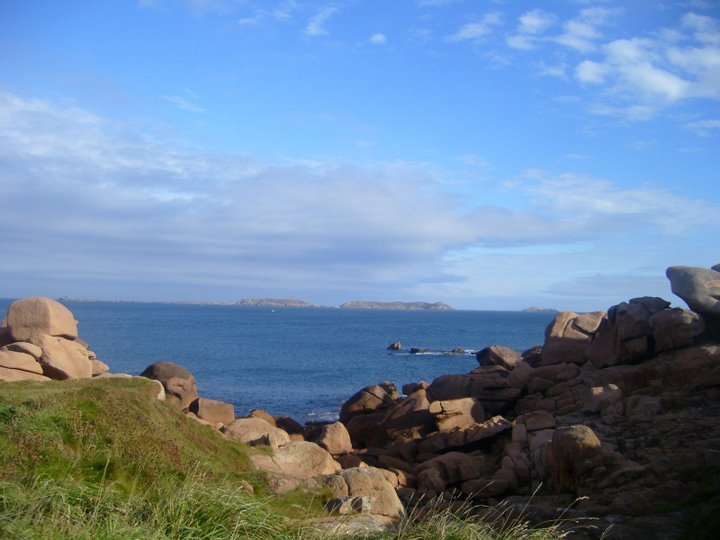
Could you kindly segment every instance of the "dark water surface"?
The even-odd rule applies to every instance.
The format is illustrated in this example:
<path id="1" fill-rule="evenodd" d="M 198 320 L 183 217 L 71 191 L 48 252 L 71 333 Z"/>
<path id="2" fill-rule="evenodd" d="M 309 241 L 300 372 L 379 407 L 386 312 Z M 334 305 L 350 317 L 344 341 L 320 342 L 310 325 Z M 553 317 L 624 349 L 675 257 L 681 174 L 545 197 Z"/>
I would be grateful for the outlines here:
<path id="1" fill-rule="evenodd" d="M 493 344 L 501 344 L 520 350 L 542 343 L 544 330 L 554 315 L 545 313 L 474 311 L 386 311 L 280 308 L 275 309 L 231 306 L 66 301 L 79 323 L 79 334 L 114 372 L 140 373 L 147 365 L 160 360 L 171 360 L 188 368 L 195 375 L 201 396 L 232 402 L 239 416 L 254 408 L 262 408 L 274 414 L 292 415 L 301 421 L 336 418 L 342 402 L 364 386 L 387 380 L 399 385 L 423 379 L 429 381 L 444 373 L 465 373 L 478 366 L 471 352 Z M 394 341 L 400 341 L 406 352 L 392 353 L 385 348 Z M 412 355 L 406 353 L 408 347 L 428 348 L 432 354 Z M 441 352 L 462 347 L 469 352 L 463 355 L 445 355 Z M 5 313 L 9 300 L 0 300 L 0 313 Z"/>

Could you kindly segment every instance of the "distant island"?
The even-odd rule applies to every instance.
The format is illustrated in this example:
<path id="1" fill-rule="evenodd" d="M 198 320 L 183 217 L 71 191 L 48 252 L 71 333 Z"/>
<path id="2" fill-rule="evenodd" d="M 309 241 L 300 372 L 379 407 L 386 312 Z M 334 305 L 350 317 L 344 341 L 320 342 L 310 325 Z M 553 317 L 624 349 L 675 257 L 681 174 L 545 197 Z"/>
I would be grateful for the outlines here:
<path id="1" fill-rule="evenodd" d="M 358 309 L 381 310 L 421 310 L 444 311 L 450 311 L 455 309 L 450 306 L 441 302 L 430 303 L 426 302 L 389 302 L 361 301 L 355 300 L 344 303 L 338 307 L 342 309 Z"/>
<path id="2" fill-rule="evenodd" d="M 534 313 L 556 313 L 559 311 L 558 310 L 551 308 L 541 308 L 533 306 L 520 310 L 523 312 Z"/>
<path id="3" fill-rule="evenodd" d="M 244 298 L 234 304 L 239 306 L 262 307 L 282 307 L 305 308 L 318 307 L 303 300 L 293 299 L 278 299 L 262 298 L 258 299 L 252 298 Z"/>

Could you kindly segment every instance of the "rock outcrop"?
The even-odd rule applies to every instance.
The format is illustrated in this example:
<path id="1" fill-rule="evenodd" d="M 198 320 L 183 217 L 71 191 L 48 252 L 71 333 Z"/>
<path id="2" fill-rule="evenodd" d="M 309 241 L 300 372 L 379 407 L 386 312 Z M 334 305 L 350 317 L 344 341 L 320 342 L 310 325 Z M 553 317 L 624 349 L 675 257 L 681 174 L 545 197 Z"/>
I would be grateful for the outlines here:
<path id="1" fill-rule="evenodd" d="M 0 330 L 0 380 L 8 381 L 35 380 L 39 381 L 89 378 L 107 372 L 107 367 L 93 352 L 88 350 L 87 344 L 78 338 L 77 322 L 68 308 L 53 299 L 41 297 L 29 297 L 13 301 L 9 306 L 7 315 Z"/>

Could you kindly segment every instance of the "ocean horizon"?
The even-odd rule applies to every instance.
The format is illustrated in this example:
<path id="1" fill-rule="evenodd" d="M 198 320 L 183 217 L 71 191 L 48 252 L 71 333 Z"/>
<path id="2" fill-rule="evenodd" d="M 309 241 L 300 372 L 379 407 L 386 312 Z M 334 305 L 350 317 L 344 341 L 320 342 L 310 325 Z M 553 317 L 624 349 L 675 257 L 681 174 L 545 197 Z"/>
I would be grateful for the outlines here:
<path id="1" fill-rule="evenodd" d="M 543 342 L 545 329 L 555 315 L 551 313 L 500 311 L 423 311 L 363 310 L 330 308 L 254 307 L 220 304 L 90 301 L 62 300 L 79 321 L 79 335 L 112 371 L 139 374 L 150 364 L 163 360 L 176 362 L 194 373 L 200 396 L 234 403 L 238 417 L 258 408 L 275 415 L 289 415 L 302 422 L 336 419 L 342 403 L 362 387 L 384 381 L 395 383 L 399 389 L 403 384 L 424 380 L 428 381 L 447 373 L 466 373 L 478 366 L 474 352 L 490 345 L 499 344 L 521 351 Z M 0 313 L 5 313 L 12 299 L 0 299 Z M 388 345 L 397 341 L 404 347 L 399 351 L 387 351 Z M 428 349 L 424 354 L 410 354 L 410 348 Z M 448 353 L 458 348 L 462 353 Z"/>

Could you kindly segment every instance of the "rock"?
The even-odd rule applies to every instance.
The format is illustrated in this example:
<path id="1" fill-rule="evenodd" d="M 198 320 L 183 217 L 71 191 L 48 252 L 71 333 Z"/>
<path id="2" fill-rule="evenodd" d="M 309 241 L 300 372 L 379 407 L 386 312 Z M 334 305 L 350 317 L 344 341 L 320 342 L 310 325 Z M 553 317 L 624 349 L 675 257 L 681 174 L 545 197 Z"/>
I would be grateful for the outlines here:
<path id="1" fill-rule="evenodd" d="M 403 394 L 407 396 L 419 390 L 427 390 L 429 384 L 425 381 L 418 382 L 408 383 L 403 385 L 401 390 Z"/>
<path id="2" fill-rule="evenodd" d="M 480 401 L 475 398 L 470 397 L 451 400 L 441 400 L 435 401 L 429 404 L 429 412 L 434 415 L 438 430 L 443 431 L 447 431 L 456 428 L 464 428 L 485 421 L 485 416 L 484 411 Z"/>
<path id="3" fill-rule="evenodd" d="M 399 438 L 410 439 L 421 437 L 435 430 L 435 420 L 428 410 L 430 405 L 426 390 L 418 390 L 404 399 L 400 400 L 387 412 L 379 425 L 376 433 L 383 435 L 378 437 L 369 437 L 369 443 L 378 446 L 385 446 L 388 442 Z"/>
<path id="4" fill-rule="evenodd" d="M 402 349 L 402 344 L 398 341 L 396 341 L 388 346 L 387 349 L 387 350 L 398 351 Z"/>
<path id="5" fill-rule="evenodd" d="M 7 317 L 7 326 L 10 334 L 15 341 L 25 341 L 32 337 L 40 334 L 63 337 L 73 339 L 78 337 L 77 322 L 71 312 L 65 306 L 54 300 L 43 297 L 29 297 L 13 301 L 8 308 Z"/>
<path id="6" fill-rule="evenodd" d="M 542 358 L 542 346 L 534 346 L 522 352 L 521 354 L 522 360 L 532 367 L 537 367 L 541 364 Z"/>
<path id="7" fill-rule="evenodd" d="M 387 382 L 383 382 L 377 385 L 373 385 L 363 388 L 346 401 L 342 406 L 339 417 L 340 421 L 347 426 L 347 422 L 353 417 L 358 415 L 371 413 L 381 409 L 387 408 L 393 405 L 398 396 L 397 389 L 392 383 Z"/>
<path id="8" fill-rule="evenodd" d="M 386 435 L 377 433 L 378 426 L 385 417 L 385 413 L 381 411 L 376 413 L 356 415 L 351 418 L 345 425 L 351 438 L 352 443 L 354 447 L 361 448 L 367 447 L 370 441 L 379 437 L 386 438 Z"/>
<path id="9" fill-rule="evenodd" d="M 160 381 L 165 389 L 168 402 L 178 406 L 181 410 L 188 408 L 190 404 L 198 397 L 196 382 L 194 376 L 185 368 L 175 363 L 167 361 L 162 361 L 149 365 L 141 374 L 141 376 Z"/>
<path id="10" fill-rule="evenodd" d="M 602 322 L 594 340 L 586 352 L 586 357 L 596 368 L 645 359 L 655 354 L 650 337 L 652 333 L 649 322 L 651 317 L 669 306 L 669 302 L 657 297 L 643 297 L 632 299 L 609 308 L 607 316 Z"/>
<path id="11" fill-rule="evenodd" d="M 341 515 L 358 514 L 362 513 L 367 514 L 371 513 L 374 501 L 373 497 L 349 497 L 343 497 L 331 499 L 325 504 L 325 509 L 330 513 L 337 513 Z"/>
<path id="12" fill-rule="evenodd" d="M 278 416 L 274 418 L 274 425 L 288 433 L 291 437 L 291 440 L 296 440 L 297 437 L 303 437 L 304 427 L 298 422 L 291 417 L 287 416 Z"/>
<path id="13" fill-rule="evenodd" d="M 511 387 L 508 380 L 509 372 L 500 366 L 479 367 L 469 374 L 451 374 L 440 376 L 433 381 L 428 389 L 428 396 L 431 401 L 444 400 L 449 400 L 468 397 L 475 397 L 480 400 L 486 413 L 493 414 L 498 414 L 511 407 L 521 394 L 520 388 Z"/>
<path id="14" fill-rule="evenodd" d="M 32 356 L 25 353 L 6 350 L 0 350 L 0 367 L 8 369 L 18 370 L 41 375 L 43 374 L 43 369 L 39 362 Z"/>
<path id="15" fill-rule="evenodd" d="M 73 341 L 60 337 L 40 334 L 28 339 L 32 344 L 41 348 L 43 352 L 39 361 L 42 366 L 44 375 L 56 380 L 88 378 L 92 377 L 92 371 L 93 367 L 86 350 L 83 346 Z"/>
<path id="16" fill-rule="evenodd" d="M 227 426 L 234 422 L 235 418 L 234 413 L 234 407 L 232 404 L 217 400 L 202 398 L 197 398 L 189 405 L 189 410 L 195 414 L 201 419 L 214 424 L 220 423 Z"/>
<path id="17" fill-rule="evenodd" d="M 92 367 L 92 377 L 96 377 L 102 374 L 109 372 L 109 366 L 97 358 L 95 357 L 90 359 Z"/>
<path id="18" fill-rule="evenodd" d="M 523 360 L 515 365 L 507 379 L 507 382 L 510 386 L 521 390 L 525 388 L 533 376 L 534 368 L 530 366 L 530 364 Z"/>
<path id="19" fill-rule="evenodd" d="M 312 528 L 318 531 L 321 538 L 370 538 L 383 537 L 396 529 L 398 519 L 385 516 L 373 514 L 353 514 L 339 517 L 329 517 L 320 519 L 316 519 L 311 522 Z"/>
<path id="20" fill-rule="evenodd" d="M 290 437 L 284 430 L 277 428 L 260 418 L 254 417 L 247 418 L 238 418 L 228 424 L 225 435 L 233 441 L 248 444 L 252 446 L 263 445 L 269 446 L 274 449 L 290 443 Z"/>
<path id="21" fill-rule="evenodd" d="M 433 433 L 416 443 L 417 453 L 432 453 L 443 452 L 454 449 L 460 449 L 467 446 L 476 444 L 484 440 L 489 439 L 507 430 L 512 429 L 512 422 L 500 416 L 495 416 L 481 423 L 476 424 L 464 429 L 456 428 L 450 431 L 445 431 Z"/>
<path id="22" fill-rule="evenodd" d="M 0 366 L 0 381 L 13 382 L 26 380 L 41 381 L 48 381 L 53 380 L 48 377 L 32 372 Z"/>
<path id="23" fill-rule="evenodd" d="M 330 475 L 340 470 L 340 466 L 326 450 L 311 442 L 290 442 L 274 450 L 272 456 L 262 455 L 251 455 L 251 462 L 258 468 L 273 473 L 279 473 L 302 479 L 325 475 Z"/>
<path id="24" fill-rule="evenodd" d="M 313 441 L 333 455 L 337 455 L 346 454 L 352 451 L 352 445 L 349 433 L 341 421 L 321 426 L 319 434 Z"/>
<path id="25" fill-rule="evenodd" d="M 560 492 L 567 491 L 573 492 L 586 481 L 590 471 L 597 466 L 597 459 L 601 454 L 602 450 L 600 441 L 591 428 L 584 425 L 573 425 L 555 429 L 546 457 L 546 465 L 556 490 Z"/>
<path id="26" fill-rule="evenodd" d="M 583 410 L 588 412 L 595 413 L 600 411 L 618 402 L 622 397 L 622 391 L 616 384 L 609 384 L 601 387 L 593 387 L 590 389 L 590 393 L 586 398 L 583 406 Z"/>
<path id="27" fill-rule="evenodd" d="M 365 467 L 367 466 L 360 457 L 354 454 L 348 454 L 341 454 L 334 458 L 341 466 L 343 469 L 347 469 L 357 467 Z"/>
<path id="28" fill-rule="evenodd" d="M 362 468 L 353 468 L 344 470 L 326 479 L 326 483 L 332 491 L 334 496 L 338 498 L 353 497 L 367 497 L 373 500 L 370 512 L 391 517 L 402 517 L 405 513 L 404 508 L 392 486 L 385 477 L 381 470 L 374 467 L 366 467 Z"/>
<path id="29" fill-rule="evenodd" d="M 541 365 L 552 365 L 562 363 L 572 363 L 581 364 L 585 362 L 585 352 L 592 341 L 599 326 L 604 317 L 604 312 L 595 312 L 579 315 L 573 312 L 559 312 L 551 324 L 547 327 L 545 335 L 545 342 L 542 349 L 542 356 Z"/>
<path id="30" fill-rule="evenodd" d="M 520 353 L 508 347 L 497 345 L 492 345 L 481 350 L 476 353 L 476 358 L 480 366 L 490 366 L 495 365 L 500 366 L 510 371 L 519 363 L 523 360 Z"/>
<path id="31" fill-rule="evenodd" d="M 528 432 L 550 429 L 556 427 L 556 421 L 552 414 L 546 411 L 540 410 L 524 413 L 515 420 L 518 423 L 524 424 Z"/>
<path id="32" fill-rule="evenodd" d="M 478 478 L 487 472 L 487 466 L 482 459 L 458 452 L 449 452 L 418 465 L 415 470 L 417 488 L 422 491 L 433 490 L 437 492 L 442 492 L 450 485 L 459 484 L 472 479 Z"/>
<path id="33" fill-rule="evenodd" d="M 250 411 L 249 415 L 264 420 L 274 427 L 278 427 L 275 418 L 269 413 L 261 409 L 254 409 Z"/>
<path id="34" fill-rule="evenodd" d="M 673 308 L 660 311 L 656 313 L 650 318 L 649 323 L 654 340 L 656 352 L 661 352 L 667 350 L 686 347 L 692 344 L 696 337 L 700 336 L 705 330 L 705 323 L 701 316 L 694 312 L 685 310 L 680 308 Z"/>
<path id="35" fill-rule="evenodd" d="M 1 349 L 4 350 L 28 354 L 39 360 L 42 355 L 42 349 L 39 347 L 28 342 L 15 342 L 7 345 Z"/>
<path id="36" fill-rule="evenodd" d="M 428 349 L 426 348 L 420 348 L 412 347 L 409 352 L 411 353 L 409 354 L 422 354 L 428 352 Z"/>
<path id="37" fill-rule="evenodd" d="M 666 276 L 670 280 L 672 292 L 684 300 L 692 311 L 704 315 L 720 316 L 720 271 L 701 268 L 682 266 L 673 266 L 666 269 Z"/>

